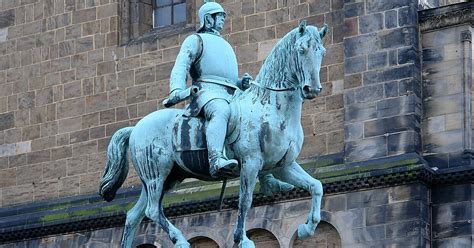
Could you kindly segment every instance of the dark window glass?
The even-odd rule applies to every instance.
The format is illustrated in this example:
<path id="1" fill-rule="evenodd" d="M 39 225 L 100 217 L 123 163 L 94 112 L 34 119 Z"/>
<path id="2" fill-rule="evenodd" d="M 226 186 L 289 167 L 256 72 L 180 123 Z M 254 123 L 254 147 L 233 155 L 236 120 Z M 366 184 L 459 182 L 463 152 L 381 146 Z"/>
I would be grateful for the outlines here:
<path id="1" fill-rule="evenodd" d="M 170 5 L 172 2 L 172 0 L 156 0 L 156 6 L 158 7 L 167 6 L 165 5 Z"/>
<path id="2" fill-rule="evenodd" d="M 186 20 L 186 5 L 185 3 L 181 3 L 181 4 L 174 5 L 173 8 L 174 17 L 173 18 L 173 23 L 178 23 L 185 22 Z"/>
<path id="3" fill-rule="evenodd" d="M 154 19 L 154 28 L 162 27 L 175 24 L 186 22 L 186 0 L 155 0 Z"/>
<path id="4" fill-rule="evenodd" d="M 171 6 L 166 6 L 168 7 L 157 8 L 155 11 L 155 27 L 160 27 L 173 24 L 171 22 Z"/>

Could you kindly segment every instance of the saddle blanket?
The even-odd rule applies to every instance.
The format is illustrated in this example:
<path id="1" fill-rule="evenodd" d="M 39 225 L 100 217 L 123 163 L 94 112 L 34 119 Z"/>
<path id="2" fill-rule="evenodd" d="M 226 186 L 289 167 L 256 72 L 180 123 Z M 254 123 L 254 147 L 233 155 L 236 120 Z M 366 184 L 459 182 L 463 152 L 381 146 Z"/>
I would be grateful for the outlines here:
<path id="1" fill-rule="evenodd" d="M 190 151 L 207 150 L 207 145 L 205 135 L 205 122 L 204 118 L 189 117 L 183 116 L 178 116 L 175 120 L 173 127 L 172 142 L 174 152 L 175 151 L 181 152 L 184 151 Z"/>

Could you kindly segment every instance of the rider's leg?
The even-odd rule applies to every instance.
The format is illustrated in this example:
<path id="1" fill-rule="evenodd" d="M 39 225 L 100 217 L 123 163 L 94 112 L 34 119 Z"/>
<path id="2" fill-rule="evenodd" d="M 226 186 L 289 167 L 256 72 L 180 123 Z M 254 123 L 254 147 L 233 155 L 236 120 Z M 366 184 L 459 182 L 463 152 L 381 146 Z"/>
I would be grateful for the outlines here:
<path id="1" fill-rule="evenodd" d="M 227 130 L 227 126 L 230 116 L 230 108 L 228 102 L 222 99 L 215 99 L 208 102 L 204 107 L 204 112 L 206 120 L 206 137 L 208 150 L 211 175 L 215 176 L 221 172 L 230 172 L 237 167 L 237 161 L 232 159 L 227 159 L 223 153 L 225 137 Z"/>

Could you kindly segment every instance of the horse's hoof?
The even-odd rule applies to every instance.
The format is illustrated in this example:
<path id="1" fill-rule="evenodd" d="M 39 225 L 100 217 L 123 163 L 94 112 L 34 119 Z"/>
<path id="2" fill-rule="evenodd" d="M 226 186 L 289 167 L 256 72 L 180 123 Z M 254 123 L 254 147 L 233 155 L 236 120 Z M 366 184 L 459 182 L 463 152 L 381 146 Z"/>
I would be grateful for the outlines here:
<path id="1" fill-rule="evenodd" d="M 238 248 L 255 248 L 255 246 L 254 242 L 248 239 L 245 239 L 243 240 L 239 243 Z"/>
<path id="2" fill-rule="evenodd" d="M 314 234 L 314 231 L 310 228 L 308 224 L 300 224 L 298 227 L 298 238 L 301 240 L 307 239 L 308 238 Z"/>
<path id="3" fill-rule="evenodd" d="M 191 248 L 191 245 L 187 242 L 178 242 L 175 244 L 175 248 Z"/>

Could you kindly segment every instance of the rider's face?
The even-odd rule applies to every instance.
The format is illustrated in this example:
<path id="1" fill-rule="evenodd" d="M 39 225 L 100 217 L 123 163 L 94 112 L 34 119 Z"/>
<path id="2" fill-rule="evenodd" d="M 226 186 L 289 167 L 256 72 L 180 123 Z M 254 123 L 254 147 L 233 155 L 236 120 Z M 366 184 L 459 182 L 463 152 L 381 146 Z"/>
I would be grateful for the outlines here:
<path id="1" fill-rule="evenodd" d="M 225 13 L 216 13 L 214 19 L 214 29 L 220 32 L 221 31 L 223 30 L 225 21 Z"/>

